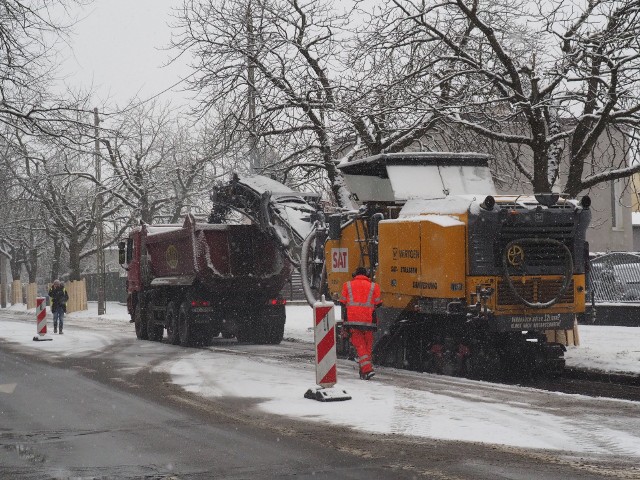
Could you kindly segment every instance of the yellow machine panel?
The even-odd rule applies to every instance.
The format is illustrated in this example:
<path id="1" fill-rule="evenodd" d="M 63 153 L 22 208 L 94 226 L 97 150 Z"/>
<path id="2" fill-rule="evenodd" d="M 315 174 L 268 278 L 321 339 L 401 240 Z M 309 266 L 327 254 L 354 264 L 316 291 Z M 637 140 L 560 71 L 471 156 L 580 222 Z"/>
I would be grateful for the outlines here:
<path id="1" fill-rule="evenodd" d="M 418 219 L 381 221 L 379 227 L 379 279 L 383 292 L 393 295 L 434 298 L 465 298 L 466 233 L 465 224 L 456 218 L 442 215 L 427 215 Z"/>
<path id="2" fill-rule="evenodd" d="M 420 223 L 415 221 L 403 222 L 394 220 L 379 222 L 379 261 L 378 278 L 382 291 L 393 294 L 414 295 L 413 283 L 420 278 L 421 239 L 420 234 Z"/>
<path id="3" fill-rule="evenodd" d="M 428 215 L 431 219 L 427 221 L 421 222 L 421 236 L 423 256 L 421 261 L 423 274 L 415 289 L 422 296 L 441 298 L 465 298 L 464 288 L 466 273 L 466 228 L 463 222 L 450 216 Z"/>
<path id="4" fill-rule="evenodd" d="M 332 299 L 336 301 L 339 299 L 342 287 L 345 282 L 351 280 L 353 271 L 359 266 L 363 266 L 369 269 L 369 260 L 367 256 L 367 248 L 366 239 L 364 233 L 366 228 L 363 221 L 357 220 L 345 227 L 341 232 L 341 237 L 337 240 L 327 240 L 325 248 L 325 262 L 327 273 L 327 281 L 330 294 Z"/>

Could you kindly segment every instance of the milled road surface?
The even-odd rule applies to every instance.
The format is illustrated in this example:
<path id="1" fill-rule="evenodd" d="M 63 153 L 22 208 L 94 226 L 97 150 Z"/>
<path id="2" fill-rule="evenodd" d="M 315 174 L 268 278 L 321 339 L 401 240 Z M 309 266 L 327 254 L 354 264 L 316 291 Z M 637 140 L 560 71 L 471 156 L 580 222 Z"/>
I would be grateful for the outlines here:
<path id="1" fill-rule="evenodd" d="M 142 354 L 140 344 L 130 333 L 116 344 L 89 357 L 37 359 L 6 343 L 0 345 L 0 479 L 83 478 L 173 478 L 177 479 L 222 478 L 289 478 L 376 479 L 413 478 L 457 479 L 567 479 L 640 478 L 634 460 L 624 456 L 578 457 L 552 452 L 458 442 L 449 442 L 391 435 L 365 434 L 345 428 L 292 420 L 266 414 L 254 408 L 251 400 L 226 398 L 206 399 L 190 394 L 170 383 L 165 374 L 151 373 L 152 367 L 174 356 L 181 347 L 145 342 Z M 389 372 L 392 382 L 437 391 L 455 389 L 485 390 L 508 398 L 513 392 L 490 384 L 433 377 L 425 384 L 416 372 Z M 309 361 L 308 350 L 290 342 L 267 348 L 221 342 L 212 348 L 245 354 L 270 355 L 296 362 Z M 529 401 L 536 402 L 536 391 L 531 389 Z M 583 408 L 578 400 L 570 408 Z"/>

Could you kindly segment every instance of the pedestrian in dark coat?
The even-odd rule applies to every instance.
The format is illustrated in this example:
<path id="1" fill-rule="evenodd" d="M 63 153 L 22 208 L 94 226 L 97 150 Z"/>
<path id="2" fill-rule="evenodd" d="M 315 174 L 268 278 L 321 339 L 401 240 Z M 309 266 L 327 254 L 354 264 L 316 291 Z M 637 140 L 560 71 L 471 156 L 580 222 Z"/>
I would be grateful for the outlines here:
<path id="1" fill-rule="evenodd" d="M 66 305 L 69 297 L 64 285 L 60 280 L 56 279 L 53 284 L 48 293 L 50 300 L 51 311 L 53 315 L 54 333 L 63 334 L 63 321 L 66 310 Z"/>

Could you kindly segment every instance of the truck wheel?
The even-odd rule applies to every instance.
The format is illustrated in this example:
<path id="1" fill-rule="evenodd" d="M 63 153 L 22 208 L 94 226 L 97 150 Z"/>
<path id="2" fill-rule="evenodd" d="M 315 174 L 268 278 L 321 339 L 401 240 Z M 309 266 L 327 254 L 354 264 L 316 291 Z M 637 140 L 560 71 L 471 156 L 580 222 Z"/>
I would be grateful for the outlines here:
<path id="1" fill-rule="evenodd" d="M 246 322 L 239 326 L 236 335 L 237 341 L 240 343 L 250 343 L 255 341 L 256 334 L 254 336 L 254 326 L 250 322 Z"/>
<path id="2" fill-rule="evenodd" d="M 259 323 L 254 325 L 253 337 L 247 341 L 257 344 L 280 344 L 284 335 L 284 322 L 279 320 L 271 319 L 264 319 Z"/>
<path id="3" fill-rule="evenodd" d="M 136 336 L 139 339 L 144 340 L 148 340 L 147 328 L 147 324 L 143 318 L 141 305 L 142 304 L 138 303 L 134 311 L 134 320 Z"/>
<path id="4" fill-rule="evenodd" d="M 274 345 L 279 344 L 283 341 L 284 333 L 285 320 L 275 320 L 277 321 L 272 321 L 267 325 L 264 326 L 268 328 L 266 328 L 265 343 Z"/>
<path id="5" fill-rule="evenodd" d="M 185 346 L 191 346 L 193 342 L 192 341 L 192 327 L 191 320 L 189 312 L 190 307 L 188 302 L 183 302 L 180 307 L 178 315 L 178 325 L 179 339 L 180 345 Z"/>
<path id="6" fill-rule="evenodd" d="M 280 308 L 260 311 L 258 328 L 256 331 L 256 343 L 267 344 L 279 344 L 283 340 L 284 334 L 284 328 L 286 319 L 286 315 L 284 307 Z"/>
<path id="7" fill-rule="evenodd" d="M 210 325 L 199 325 L 191 327 L 192 344 L 200 347 L 204 347 L 212 345 L 213 341 L 213 337 L 218 335 L 218 332 L 214 332 Z"/>
<path id="8" fill-rule="evenodd" d="M 145 315 L 147 322 L 147 333 L 149 341 L 161 341 L 163 337 L 164 329 L 163 325 L 158 325 L 155 321 L 154 317 L 153 312 L 149 312 Z"/>
<path id="9" fill-rule="evenodd" d="M 178 325 L 178 313 L 174 302 L 169 302 L 166 308 L 165 313 L 165 322 L 167 330 L 167 339 L 170 344 L 174 345 L 178 345 L 180 342 L 180 338 Z"/>

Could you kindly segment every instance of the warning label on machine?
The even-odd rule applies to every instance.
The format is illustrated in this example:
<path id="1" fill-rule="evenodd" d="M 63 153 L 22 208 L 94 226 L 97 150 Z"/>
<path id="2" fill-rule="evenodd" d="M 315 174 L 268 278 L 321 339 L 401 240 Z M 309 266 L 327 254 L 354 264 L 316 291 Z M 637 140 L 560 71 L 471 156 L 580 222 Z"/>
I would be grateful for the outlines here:
<path id="1" fill-rule="evenodd" d="M 535 330 L 562 329 L 573 328 L 574 315 L 565 313 L 548 313 L 550 314 L 500 316 L 496 317 L 496 325 L 498 330 L 510 330 L 514 331 Z"/>
<path id="2" fill-rule="evenodd" d="M 331 272 L 349 272 L 348 252 L 348 248 L 331 248 Z"/>

